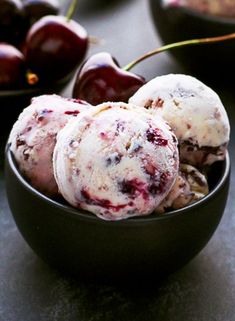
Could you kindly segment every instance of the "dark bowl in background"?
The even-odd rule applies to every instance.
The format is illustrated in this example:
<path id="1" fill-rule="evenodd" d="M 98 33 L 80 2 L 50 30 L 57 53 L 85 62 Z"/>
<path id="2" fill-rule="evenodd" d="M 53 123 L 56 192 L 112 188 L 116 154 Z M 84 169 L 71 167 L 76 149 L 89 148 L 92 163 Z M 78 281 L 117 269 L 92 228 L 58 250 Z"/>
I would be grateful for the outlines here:
<path id="1" fill-rule="evenodd" d="M 39 257 L 49 264 L 66 273 L 87 280 L 102 280 L 109 281 L 134 280 L 138 281 L 154 277 L 158 279 L 180 268 L 188 262 L 203 249 L 215 231 L 223 214 L 228 194 L 230 171 L 230 163 L 228 154 L 225 161 L 219 162 L 212 166 L 209 182 L 211 189 L 209 195 L 196 203 L 180 210 L 173 211 L 164 215 L 133 218 L 115 222 L 105 221 L 87 212 L 73 208 L 62 201 L 54 201 L 41 194 L 27 183 L 18 170 L 8 145 L 5 152 L 5 176 L 8 201 L 17 226 L 26 241 Z"/>
<path id="2" fill-rule="evenodd" d="M 104 0 L 80 0 L 79 3 L 79 5 L 78 12 L 84 14 L 90 14 L 95 11 L 99 12 L 100 11 L 104 10 L 108 10 L 111 8 L 115 7 L 121 3 L 127 2 L 127 0 L 108 0 L 110 1 Z"/>
<path id="3" fill-rule="evenodd" d="M 12 125 L 17 119 L 22 110 L 29 105 L 32 98 L 44 94 L 52 94 L 56 93 L 59 94 L 68 83 L 70 81 L 71 77 L 53 83 L 49 83 L 39 87 L 26 88 L 20 89 L 14 90 L 16 89 L 8 90 L 0 90 L 0 103 L 2 116 L 5 118 L 1 125 L 0 130 L 0 134 L 5 133 L 10 130 Z"/>
<path id="4" fill-rule="evenodd" d="M 162 40 L 163 44 L 167 44 L 184 40 L 199 38 L 219 36 L 229 34 L 235 32 L 235 19 L 219 17 L 211 15 L 207 15 L 188 8 L 177 6 L 172 6 L 164 7 L 161 0 L 149 0 L 150 10 L 154 25 Z M 186 72 L 192 73 L 197 77 L 214 82 L 220 82 L 221 80 L 230 82 L 231 77 L 235 71 L 235 39 L 219 43 L 190 46 L 174 49 L 170 51 L 173 55 L 182 65 L 186 70 Z"/>

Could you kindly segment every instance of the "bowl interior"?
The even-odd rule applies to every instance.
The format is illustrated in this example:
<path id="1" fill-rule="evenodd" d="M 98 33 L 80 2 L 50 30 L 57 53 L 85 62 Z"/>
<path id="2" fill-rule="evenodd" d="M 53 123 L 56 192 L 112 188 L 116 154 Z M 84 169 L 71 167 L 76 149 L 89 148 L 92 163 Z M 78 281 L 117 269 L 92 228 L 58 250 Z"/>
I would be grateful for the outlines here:
<path id="1" fill-rule="evenodd" d="M 119 223 L 124 224 L 129 221 L 133 222 L 137 221 L 156 220 L 168 219 L 172 216 L 176 215 L 180 215 L 188 212 L 192 208 L 200 208 L 201 204 L 205 203 L 213 199 L 214 194 L 216 194 L 224 184 L 230 174 L 230 160 L 228 152 L 224 161 L 217 162 L 212 165 L 208 173 L 209 194 L 195 203 L 184 207 L 185 208 L 174 210 L 168 212 L 164 215 L 159 215 L 153 214 L 146 216 L 135 217 L 119 221 Z M 48 197 L 40 192 L 30 185 L 30 184 L 22 175 L 19 170 L 13 154 L 10 150 L 10 146 L 9 143 L 6 147 L 6 157 L 11 169 L 14 173 L 20 183 L 25 187 L 28 192 L 32 194 L 43 202 L 47 203 L 53 207 L 58 207 L 62 212 L 69 213 L 76 216 L 81 216 L 92 220 L 103 221 L 102 219 L 98 218 L 90 212 L 83 210 L 74 208 L 67 203 L 62 197 L 57 199 L 53 199 Z"/>

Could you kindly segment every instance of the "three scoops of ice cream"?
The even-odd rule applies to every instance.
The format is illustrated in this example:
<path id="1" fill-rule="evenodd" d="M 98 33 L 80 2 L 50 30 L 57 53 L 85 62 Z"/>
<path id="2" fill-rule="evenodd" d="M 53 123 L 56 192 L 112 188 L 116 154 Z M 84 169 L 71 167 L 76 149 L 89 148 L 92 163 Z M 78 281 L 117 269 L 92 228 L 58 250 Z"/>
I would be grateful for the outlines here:
<path id="1" fill-rule="evenodd" d="M 52 198 L 62 195 L 66 201 L 75 207 L 86 210 L 105 220 L 117 220 L 154 213 L 164 213 L 170 210 L 181 208 L 204 197 L 209 191 L 206 175 L 209 167 L 215 162 L 224 159 L 229 141 L 230 127 L 225 109 L 219 97 L 214 91 L 198 80 L 190 76 L 178 74 L 170 74 L 155 78 L 139 89 L 130 99 L 128 104 L 121 102 L 106 102 L 97 106 L 92 106 L 83 101 L 66 99 L 55 95 L 44 95 L 33 99 L 31 105 L 22 112 L 12 129 L 9 139 L 10 147 L 21 172 L 34 188 Z"/>

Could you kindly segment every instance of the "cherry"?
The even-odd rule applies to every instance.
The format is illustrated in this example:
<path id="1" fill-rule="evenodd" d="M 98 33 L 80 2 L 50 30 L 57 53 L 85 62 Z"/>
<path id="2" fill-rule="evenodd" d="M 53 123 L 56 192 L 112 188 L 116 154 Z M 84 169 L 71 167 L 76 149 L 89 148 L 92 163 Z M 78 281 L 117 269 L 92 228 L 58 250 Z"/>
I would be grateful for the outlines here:
<path id="1" fill-rule="evenodd" d="M 17 49 L 13 46 L 9 44 L 4 43 L 0 43 L 0 88 L 3 89 L 10 88 L 19 87 L 23 80 L 25 69 L 25 63 L 23 54 Z"/>
<path id="2" fill-rule="evenodd" d="M 49 15 L 56 15 L 59 13 L 60 7 L 58 0 L 24 0 L 23 3 L 23 7 L 26 17 L 28 20 L 30 25 L 31 25 L 38 20 L 44 16 Z"/>
<path id="3" fill-rule="evenodd" d="M 38 75 L 43 81 L 57 80 L 63 78 L 69 74 L 74 70 L 84 57 L 88 46 L 88 40 L 87 33 L 84 28 L 73 20 L 67 21 L 65 16 L 50 16 L 46 16 L 37 21 L 30 29 L 26 39 L 25 48 L 25 53 L 26 61 L 30 69 Z"/>
<path id="4" fill-rule="evenodd" d="M 235 37 L 235 33 L 216 37 L 187 40 L 169 44 L 153 50 L 143 55 L 130 63 L 121 69 L 115 59 L 108 53 L 104 52 L 93 55 L 83 64 L 77 73 L 73 90 L 73 98 L 82 99 L 94 105 L 107 101 L 120 101 L 127 102 L 130 97 L 145 83 L 145 79 L 142 77 L 130 72 L 129 71 L 139 63 L 144 60 L 159 53 L 179 47 L 194 45 L 214 43 L 234 39 Z"/>
<path id="5" fill-rule="evenodd" d="M 0 41 L 3 42 L 8 42 L 13 44 L 17 44 L 21 41 L 25 34 L 24 17 L 24 13 L 22 4 L 20 0 L 1 0 L 0 7 Z"/>
<path id="6" fill-rule="evenodd" d="M 70 75 L 84 58 L 88 47 L 88 36 L 86 30 L 78 23 L 71 19 L 76 6 L 77 0 L 73 0 L 69 8 L 67 16 L 58 16 L 50 15 L 43 17 L 32 25 L 27 35 L 24 52 L 25 54 L 26 62 L 32 72 L 38 75 L 39 81 L 48 82 L 62 79 Z"/>
<path id="7" fill-rule="evenodd" d="M 117 61 L 107 52 L 101 52 L 90 57 L 81 67 L 76 77 L 76 81 L 73 90 L 73 97 L 83 99 L 87 101 L 92 105 L 96 105 L 105 101 L 122 101 L 127 102 L 130 96 L 131 96 L 145 83 L 145 79 L 137 75 L 121 69 Z"/>

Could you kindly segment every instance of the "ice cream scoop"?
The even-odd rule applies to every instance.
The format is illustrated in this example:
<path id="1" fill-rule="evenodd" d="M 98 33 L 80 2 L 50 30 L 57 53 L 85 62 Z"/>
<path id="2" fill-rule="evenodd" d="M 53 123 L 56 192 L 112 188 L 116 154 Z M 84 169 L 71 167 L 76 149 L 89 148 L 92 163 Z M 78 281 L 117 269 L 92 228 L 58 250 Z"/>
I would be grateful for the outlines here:
<path id="1" fill-rule="evenodd" d="M 150 109 L 156 114 L 168 122 L 179 140 L 180 158 L 181 162 L 188 163 L 192 165 L 199 166 L 210 165 L 215 161 L 224 159 L 227 146 L 229 140 L 230 128 L 228 117 L 225 109 L 217 93 L 196 78 L 187 75 L 179 74 L 170 74 L 157 77 L 150 81 L 139 89 L 129 100 L 130 103 Z"/>
<path id="2" fill-rule="evenodd" d="M 118 220 L 130 217 L 150 214 L 159 205 L 169 192 L 177 177 L 179 163 L 176 137 L 164 120 L 153 116 L 152 113 L 142 108 L 138 108 L 121 102 L 115 103 L 108 102 L 92 108 L 79 115 L 59 132 L 53 158 L 55 178 L 61 193 L 71 205 L 90 211 L 99 217 L 106 220 Z"/>
<path id="3" fill-rule="evenodd" d="M 76 116 L 81 112 L 89 108 L 90 105 L 83 101 L 69 100 L 56 95 L 43 95 L 32 99 L 32 103 L 26 108 L 22 112 L 13 127 L 9 137 L 9 142 L 16 161 L 22 173 L 35 188 L 48 196 L 55 196 L 58 192 L 58 188 L 53 174 L 52 161 L 52 156 L 58 131 L 63 128 L 68 121 Z"/>
<path id="4" fill-rule="evenodd" d="M 155 211 L 157 214 L 161 214 L 171 210 L 179 209 L 191 204 L 201 199 L 209 193 L 209 188 L 206 176 L 193 166 L 186 164 L 180 164 L 179 174 L 170 192 L 162 202 L 156 209 Z"/>

